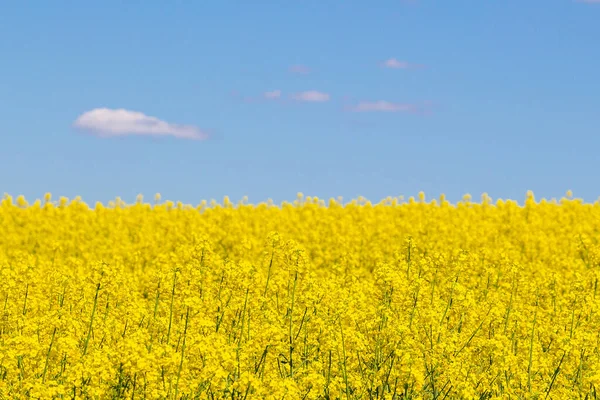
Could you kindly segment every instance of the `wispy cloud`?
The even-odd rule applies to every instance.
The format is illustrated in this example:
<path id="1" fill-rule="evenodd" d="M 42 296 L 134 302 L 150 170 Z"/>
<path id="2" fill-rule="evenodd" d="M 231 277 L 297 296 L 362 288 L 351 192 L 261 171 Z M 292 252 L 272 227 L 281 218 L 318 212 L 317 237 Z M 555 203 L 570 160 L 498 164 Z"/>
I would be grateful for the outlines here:
<path id="1" fill-rule="evenodd" d="M 407 69 L 424 68 L 424 65 L 420 64 L 408 63 L 410 62 L 398 60 L 395 58 L 390 58 L 382 63 L 382 66 L 386 68 L 397 69 Z"/>
<path id="2" fill-rule="evenodd" d="M 282 91 L 278 89 L 267 91 L 259 95 L 255 96 L 242 96 L 239 92 L 235 91 L 234 97 L 240 98 L 243 102 L 248 103 L 259 103 L 269 101 L 269 102 L 278 101 L 282 101 Z"/>
<path id="3" fill-rule="evenodd" d="M 302 65 L 294 65 L 289 68 L 289 72 L 297 74 L 307 74 L 311 72 L 311 69 L 306 66 Z"/>
<path id="4" fill-rule="evenodd" d="M 161 136 L 171 136 L 182 139 L 203 140 L 208 138 L 207 134 L 195 126 L 174 124 L 159 119 L 140 112 L 123 109 L 97 108 L 86 112 L 81 115 L 74 121 L 73 126 L 101 137 L 108 137 L 132 135 Z"/>
<path id="5" fill-rule="evenodd" d="M 278 99 L 280 98 L 282 93 L 281 90 L 274 90 L 272 91 L 268 91 L 263 94 L 264 98 L 269 99 Z"/>
<path id="6" fill-rule="evenodd" d="M 345 107 L 349 110 L 355 112 L 391 112 L 389 113 L 398 112 L 418 112 L 421 108 L 415 104 L 407 103 L 395 103 L 387 101 L 379 100 L 381 101 L 369 102 L 364 101 L 357 104 L 357 105 Z"/>
<path id="7" fill-rule="evenodd" d="M 312 90 L 294 93 L 287 95 L 284 99 L 284 94 L 282 90 L 277 89 L 264 92 L 257 96 L 253 96 L 241 97 L 242 101 L 246 103 L 276 102 L 281 103 L 287 103 L 291 101 L 302 102 L 328 102 L 332 97 L 327 93 Z M 235 92 L 233 97 L 240 97 L 239 93 Z"/>
<path id="8" fill-rule="evenodd" d="M 306 91 L 293 94 L 292 97 L 294 100 L 308 102 L 325 102 L 330 100 L 330 95 L 326 93 L 321 92 L 314 90 L 309 90 L 311 91 Z"/>

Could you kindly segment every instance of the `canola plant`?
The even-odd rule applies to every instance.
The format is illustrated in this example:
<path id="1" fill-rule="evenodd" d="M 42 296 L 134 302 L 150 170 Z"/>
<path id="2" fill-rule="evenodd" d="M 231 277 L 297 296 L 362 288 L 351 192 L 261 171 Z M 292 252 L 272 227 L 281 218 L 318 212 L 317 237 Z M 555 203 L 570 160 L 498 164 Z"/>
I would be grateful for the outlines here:
<path id="1" fill-rule="evenodd" d="M 477 204 L 467 196 L 454 205 L 442 198 L 427 202 L 422 192 L 417 199 L 388 198 L 375 205 L 361 198 L 348 203 L 300 196 L 293 202 L 280 204 L 208 203 L 193 206 L 159 200 L 126 204 L 118 199 L 106 205 L 89 206 L 80 199 L 52 201 L 50 194 L 34 203 L 5 195 L 0 205 L 0 398 L 26 399 L 442 399 L 595 398 L 600 386 L 600 203 L 585 203 L 569 194 L 562 199 L 537 201 L 530 192 L 522 206 L 511 200 L 492 201 L 486 194 Z"/>

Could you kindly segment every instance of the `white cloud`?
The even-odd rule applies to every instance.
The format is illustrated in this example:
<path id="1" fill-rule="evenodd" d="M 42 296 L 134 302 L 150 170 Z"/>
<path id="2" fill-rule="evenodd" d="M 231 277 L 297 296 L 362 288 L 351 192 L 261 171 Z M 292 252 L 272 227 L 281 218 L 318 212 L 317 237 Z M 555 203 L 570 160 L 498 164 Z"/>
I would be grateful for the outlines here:
<path id="1" fill-rule="evenodd" d="M 290 72 L 298 74 L 306 74 L 310 73 L 310 68 L 306 67 L 308 66 L 300 65 L 294 65 L 289 68 L 289 70 Z"/>
<path id="2" fill-rule="evenodd" d="M 133 135 L 164 136 L 171 136 L 184 139 L 203 140 L 208 138 L 207 134 L 198 128 L 193 126 L 173 124 L 159 119 L 155 117 L 148 116 L 140 112 L 120 109 L 97 108 L 86 112 L 79 116 L 73 124 L 77 128 L 85 130 L 102 137 Z"/>
<path id="3" fill-rule="evenodd" d="M 390 68 L 408 68 L 409 64 L 408 63 L 404 61 L 400 61 L 394 58 L 390 58 L 392 59 L 389 59 L 384 62 L 384 66 Z"/>
<path id="4" fill-rule="evenodd" d="M 420 64 L 415 64 L 404 61 L 398 60 L 394 58 L 391 58 L 382 63 L 383 67 L 394 69 L 406 69 L 423 68 L 424 66 Z"/>
<path id="5" fill-rule="evenodd" d="M 320 92 L 313 90 L 309 91 L 306 91 L 294 94 L 292 98 L 299 101 L 312 102 L 325 102 L 330 100 L 330 95 L 326 93 Z"/>
<path id="6" fill-rule="evenodd" d="M 264 97 L 268 99 L 276 99 L 280 98 L 282 93 L 281 90 L 272 90 L 274 91 L 269 91 L 264 93 Z"/>
<path id="7" fill-rule="evenodd" d="M 394 103 L 386 101 L 378 101 L 374 102 L 361 102 L 357 105 L 351 108 L 352 111 L 359 112 L 408 112 L 416 110 L 416 106 L 412 104 Z"/>

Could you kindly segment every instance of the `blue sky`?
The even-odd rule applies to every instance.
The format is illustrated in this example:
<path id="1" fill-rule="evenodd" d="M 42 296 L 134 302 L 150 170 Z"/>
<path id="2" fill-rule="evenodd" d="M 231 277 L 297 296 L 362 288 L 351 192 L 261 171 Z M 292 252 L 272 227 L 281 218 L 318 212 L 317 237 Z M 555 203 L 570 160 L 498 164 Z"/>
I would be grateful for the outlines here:
<path id="1" fill-rule="evenodd" d="M 293 200 L 298 192 L 322 198 L 342 196 L 347 200 L 362 195 L 375 202 L 387 196 L 416 196 L 422 189 L 430 199 L 444 193 L 453 202 L 469 192 L 477 199 L 485 191 L 493 198 L 523 199 L 527 190 L 533 190 L 537 197 L 560 197 L 569 189 L 588 202 L 600 197 L 599 153 L 600 99 L 600 3 L 567 0 L 447 1 L 422 0 L 338 1 L 321 0 L 188 2 L 136 1 L 69 2 L 7 2 L 0 13 L 0 191 L 34 200 L 47 192 L 72 198 L 79 194 L 89 203 L 121 197 L 131 202 L 139 192 L 149 200 L 159 191 L 164 198 L 196 204 L 202 200 L 249 197 L 249 202 Z"/>

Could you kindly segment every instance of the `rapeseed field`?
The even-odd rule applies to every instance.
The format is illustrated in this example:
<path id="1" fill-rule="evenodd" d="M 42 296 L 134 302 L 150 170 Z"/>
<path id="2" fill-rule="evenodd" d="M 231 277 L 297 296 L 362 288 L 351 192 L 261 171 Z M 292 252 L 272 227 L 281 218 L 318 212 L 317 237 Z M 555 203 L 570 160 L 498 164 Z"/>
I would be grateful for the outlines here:
<path id="1" fill-rule="evenodd" d="M 281 204 L 208 203 L 192 206 L 159 199 L 127 205 L 119 198 L 109 204 L 86 205 L 80 198 L 52 200 L 50 195 L 33 203 L 5 195 L 0 205 L 0 394 L 7 399 L 415 399 L 595 399 L 600 388 L 600 203 L 585 203 L 569 194 L 560 200 L 537 201 L 530 192 L 521 206 L 515 201 L 493 201 L 486 194 L 476 203 L 468 195 L 454 205 L 442 198 L 428 201 L 422 193 L 415 199 L 389 198 L 375 205 L 361 198 L 348 203 L 300 196 L 293 202 Z"/>

